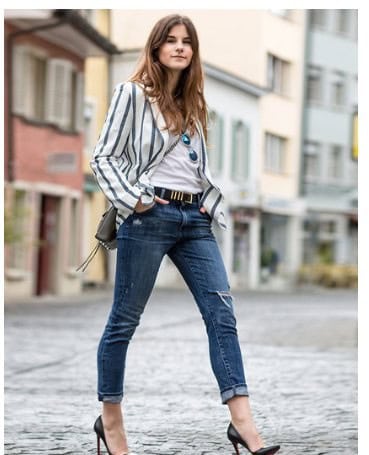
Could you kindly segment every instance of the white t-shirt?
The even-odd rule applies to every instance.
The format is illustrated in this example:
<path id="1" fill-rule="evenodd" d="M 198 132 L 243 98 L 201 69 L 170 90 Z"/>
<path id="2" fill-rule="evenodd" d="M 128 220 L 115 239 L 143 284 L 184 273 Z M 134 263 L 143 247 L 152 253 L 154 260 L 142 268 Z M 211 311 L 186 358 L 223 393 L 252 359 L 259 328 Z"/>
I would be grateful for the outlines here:
<path id="1" fill-rule="evenodd" d="M 156 168 L 150 179 L 151 184 L 154 186 L 195 194 L 203 191 L 203 189 L 198 171 L 201 149 L 201 142 L 197 131 L 194 135 L 190 137 L 191 142 L 190 146 L 186 146 L 181 139 L 171 152 L 170 151 Z M 196 162 L 192 161 L 189 156 L 192 149 L 196 152 L 198 158 Z M 172 143 L 178 138 L 170 133 L 170 143 Z"/>

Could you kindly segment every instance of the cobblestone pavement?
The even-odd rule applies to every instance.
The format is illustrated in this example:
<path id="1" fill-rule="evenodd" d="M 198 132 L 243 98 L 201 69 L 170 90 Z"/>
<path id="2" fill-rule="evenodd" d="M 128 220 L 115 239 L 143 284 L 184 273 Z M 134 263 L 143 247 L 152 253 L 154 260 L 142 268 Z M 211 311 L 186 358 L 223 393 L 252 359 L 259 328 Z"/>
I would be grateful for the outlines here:
<path id="1" fill-rule="evenodd" d="M 243 353 L 255 419 L 266 443 L 281 443 L 280 455 L 317 454 L 351 455 L 357 453 L 357 294 L 353 291 L 310 290 L 291 293 L 275 293 L 255 292 L 234 294 L 239 336 Z M 79 299 L 58 299 L 8 304 L 5 309 L 5 454 L 82 454 L 96 454 L 96 440 L 91 426 L 102 408 L 96 397 L 96 350 L 108 313 L 112 295 L 111 291 L 98 294 L 88 293 Z M 206 334 L 201 317 L 188 291 L 156 290 L 153 294 L 128 352 L 124 401 L 125 424 L 131 449 L 135 455 L 213 454 L 230 455 L 235 451 L 225 436 L 229 415 L 227 406 L 221 405 L 217 386 L 210 367 Z"/>

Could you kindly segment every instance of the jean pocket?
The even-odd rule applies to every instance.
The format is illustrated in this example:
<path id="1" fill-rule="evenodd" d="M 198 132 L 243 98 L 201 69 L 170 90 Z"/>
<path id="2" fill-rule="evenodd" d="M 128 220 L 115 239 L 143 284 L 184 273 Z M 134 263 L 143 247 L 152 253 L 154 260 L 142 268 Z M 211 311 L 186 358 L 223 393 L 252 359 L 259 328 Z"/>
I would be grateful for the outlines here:
<path id="1" fill-rule="evenodd" d="M 212 219 L 210 215 L 209 215 L 207 211 L 203 212 L 205 213 L 201 212 L 200 211 L 201 216 L 207 218 L 210 222 Z"/>
<path id="2" fill-rule="evenodd" d="M 135 211 L 134 212 L 135 215 L 145 215 L 153 211 L 156 206 L 157 206 L 157 202 L 155 200 L 154 203 L 146 209 L 142 211 L 139 212 Z"/>

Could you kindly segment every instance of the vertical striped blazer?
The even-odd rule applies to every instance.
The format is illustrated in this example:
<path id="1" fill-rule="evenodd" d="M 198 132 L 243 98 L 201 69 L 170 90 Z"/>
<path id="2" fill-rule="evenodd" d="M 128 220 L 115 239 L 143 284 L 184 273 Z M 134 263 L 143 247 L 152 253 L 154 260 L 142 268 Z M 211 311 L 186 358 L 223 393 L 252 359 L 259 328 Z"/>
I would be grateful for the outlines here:
<path id="1" fill-rule="evenodd" d="M 111 103 L 90 164 L 99 185 L 105 195 L 113 206 L 117 208 L 117 229 L 134 210 L 135 205 L 140 197 L 144 204 L 150 204 L 154 197 L 154 189 L 150 182 L 150 177 L 164 156 L 165 152 L 169 147 L 170 136 L 165 127 L 165 121 L 155 101 L 151 97 L 146 97 L 140 85 L 132 82 L 119 83 L 115 88 Z M 222 204 L 224 198 L 220 190 L 212 181 L 209 169 L 204 135 L 200 122 L 196 122 L 201 141 L 201 149 L 198 172 L 203 184 L 203 193 L 201 204 L 222 229 L 226 229 L 225 219 Z"/>

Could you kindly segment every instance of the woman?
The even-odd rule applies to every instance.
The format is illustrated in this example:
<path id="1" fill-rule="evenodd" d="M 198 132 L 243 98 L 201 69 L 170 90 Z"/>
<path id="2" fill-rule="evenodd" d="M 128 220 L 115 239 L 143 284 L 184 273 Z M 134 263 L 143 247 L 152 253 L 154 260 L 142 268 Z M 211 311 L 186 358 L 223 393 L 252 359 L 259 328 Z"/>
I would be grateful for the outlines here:
<path id="1" fill-rule="evenodd" d="M 136 72 L 129 81 L 117 86 L 91 164 L 101 189 L 117 209 L 117 262 L 113 305 L 98 350 L 98 399 L 103 402 L 103 411 L 94 424 L 100 453 L 100 437 L 104 442 L 109 454 L 120 455 L 128 453 L 121 406 L 126 352 L 152 290 L 162 258 L 167 254 L 178 268 L 196 300 L 206 325 L 208 335 L 211 365 L 219 386 L 222 403 L 228 405 L 232 417 L 226 434 L 239 454 L 238 443 L 253 453 L 271 455 L 278 451 L 279 445 L 265 448 L 252 419 L 238 338 L 231 294 L 224 265 L 211 229 L 213 218 L 223 229 L 226 227 L 222 207 L 222 194 L 212 181 L 208 168 L 205 144 L 207 127 L 207 115 L 197 33 L 189 18 L 178 15 L 170 15 L 159 20 L 149 36 L 142 59 Z"/>

